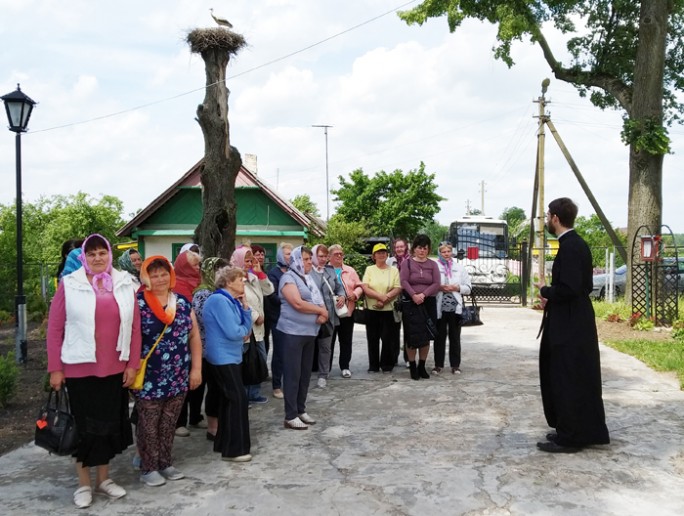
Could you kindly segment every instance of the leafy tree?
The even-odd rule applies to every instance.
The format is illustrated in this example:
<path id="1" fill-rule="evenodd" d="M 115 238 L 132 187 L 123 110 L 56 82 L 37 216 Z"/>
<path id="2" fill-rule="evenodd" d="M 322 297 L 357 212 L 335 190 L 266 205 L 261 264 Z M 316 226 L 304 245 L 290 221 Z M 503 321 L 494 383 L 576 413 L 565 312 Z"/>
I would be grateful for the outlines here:
<path id="1" fill-rule="evenodd" d="M 533 1 L 511 0 L 424 0 L 419 6 L 398 14 L 408 23 L 423 24 L 430 18 L 446 15 L 450 31 L 455 31 L 465 19 L 472 18 L 498 25 L 497 44 L 494 49 L 494 56 L 512 67 L 511 48 L 513 43 L 528 37 L 533 44 L 539 45 L 547 62 L 556 78 L 574 85 L 581 96 L 588 96 L 593 104 L 601 109 L 610 108 L 621 109 L 625 112 L 622 139 L 630 148 L 628 218 L 630 241 L 639 226 L 660 227 L 662 212 L 662 167 L 664 154 L 669 152 L 669 136 L 663 124 L 681 120 L 684 85 L 684 41 L 681 37 L 684 17 L 684 0 L 539 0 Z M 546 23 L 553 23 L 554 27 L 567 36 L 566 46 L 572 61 L 566 65 L 557 59 L 541 27 Z"/>
<path id="2" fill-rule="evenodd" d="M 300 211 L 305 214 L 310 215 L 317 217 L 320 217 L 320 213 L 318 208 L 314 202 L 313 202 L 308 194 L 301 194 L 294 197 L 290 202 Z"/>
<path id="3" fill-rule="evenodd" d="M 425 173 L 425 165 L 421 162 L 419 168 L 405 173 L 400 169 L 388 174 L 382 170 L 372 177 L 365 174 L 361 168 L 351 172 L 348 180 L 339 175 L 340 188 L 332 191 L 336 201 L 341 203 L 336 213 L 346 222 L 360 222 L 366 227 L 372 236 L 400 236 L 409 237 L 414 235 L 426 224 L 430 223 L 439 211 L 439 202 L 445 199 L 436 193 L 437 186 L 434 180 L 434 174 Z"/>
<path id="4" fill-rule="evenodd" d="M 529 222 L 523 209 L 518 207 L 512 206 L 514 207 L 506 207 L 500 215 L 499 218 L 506 221 L 508 225 L 509 237 L 517 240 L 526 239 L 529 232 Z"/>
<path id="5" fill-rule="evenodd" d="M 575 222 L 575 229 L 584 239 L 592 250 L 593 261 L 594 265 L 601 266 L 605 265 L 605 250 L 613 248 L 613 244 L 610 238 L 606 232 L 599 218 L 596 214 L 592 214 L 590 217 L 578 216 Z M 616 266 L 622 265 L 622 260 L 619 254 L 616 253 Z M 618 236 L 625 246 L 625 234 L 617 232 Z"/>
<path id="6" fill-rule="evenodd" d="M 433 220 L 421 228 L 418 232 L 426 235 L 430 238 L 432 245 L 432 254 L 437 254 L 440 242 L 445 241 L 448 235 L 448 226 L 441 225 L 438 221 Z"/>

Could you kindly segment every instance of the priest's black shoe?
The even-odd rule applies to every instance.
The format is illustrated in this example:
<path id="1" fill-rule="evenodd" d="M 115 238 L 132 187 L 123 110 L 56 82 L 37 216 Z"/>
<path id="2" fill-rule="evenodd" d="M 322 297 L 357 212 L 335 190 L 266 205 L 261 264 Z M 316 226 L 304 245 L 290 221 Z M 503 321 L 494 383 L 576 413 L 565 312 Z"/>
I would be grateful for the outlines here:
<path id="1" fill-rule="evenodd" d="M 538 442 L 537 446 L 539 450 L 551 453 L 576 453 L 582 450 L 580 447 L 564 446 L 560 445 L 555 442 L 548 441 L 550 442 Z"/>
<path id="2" fill-rule="evenodd" d="M 555 442 L 558 436 L 559 435 L 555 432 L 550 432 L 546 434 L 546 440 L 551 442 Z"/>

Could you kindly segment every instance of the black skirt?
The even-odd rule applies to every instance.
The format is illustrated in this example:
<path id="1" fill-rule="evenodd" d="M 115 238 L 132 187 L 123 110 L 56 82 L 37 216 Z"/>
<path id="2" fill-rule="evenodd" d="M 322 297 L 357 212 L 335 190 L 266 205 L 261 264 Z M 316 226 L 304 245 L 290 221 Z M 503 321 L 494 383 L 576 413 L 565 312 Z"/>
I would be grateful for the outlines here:
<path id="1" fill-rule="evenodd" d="M 405 343 L 408 348 L 416 349 L 428 345 L 433 338 L 427 330 L 426 316 L 431 318 L 435 325 L 437 320 L 436 298 L 432 296 L 426 298 L 423 304 L 419 306 L 409 299 L 405 299 L 402 304 L 402 318 L 404 327 Z"/>
<path id="2" fill-rule="evenodd" d="M 80 441 L 77 451 L 72 456 L 85 467 L 90 467 L 108 464 L 111 459 L 134 443 L 128 411 L 128 390 L 122 387 L 123 372 L 103 378 L 92 376 L 80 378 L 66 378 L 66 385 L 68 389 L 72 412 L 75 418 Z"/>

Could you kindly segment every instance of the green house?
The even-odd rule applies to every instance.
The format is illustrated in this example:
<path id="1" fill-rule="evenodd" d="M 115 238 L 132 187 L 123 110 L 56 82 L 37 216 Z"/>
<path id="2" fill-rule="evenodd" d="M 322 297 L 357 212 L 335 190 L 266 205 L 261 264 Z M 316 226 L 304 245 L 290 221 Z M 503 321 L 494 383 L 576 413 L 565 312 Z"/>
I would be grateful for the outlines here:
<path id="1" fill-rule="evenodd" d="M 236 244 L 259 244 L 265 248 L 267 262 L 275 262 L 276 249 L 280 243 L 287 242 L 297 246 L 303 244 L 313 236 L 322 236 L 325 223 L 317 219 L 308 217 L 279 195 L 255 174 L 243 166 L 238 173 L 235 190 L 237 210 Z M 199 175 L 204 161 L 201 160 L 116 233 L 120 236 L 127 236 L 134 240 L 143 256 L 162 255 L 174 260 L 184 244 L 193 241 L 194 232 L 202 217 L 202 187 Z"/>

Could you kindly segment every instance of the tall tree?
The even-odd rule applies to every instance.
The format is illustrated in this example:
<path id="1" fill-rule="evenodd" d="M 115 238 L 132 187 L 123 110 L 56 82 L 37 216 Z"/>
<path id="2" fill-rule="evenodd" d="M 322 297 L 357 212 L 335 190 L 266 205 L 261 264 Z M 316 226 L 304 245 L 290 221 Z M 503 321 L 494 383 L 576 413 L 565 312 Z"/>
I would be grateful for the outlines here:
<path id="1" fill-rule="evenodd" d="M 439 202 L 445 199 L 436 193 L 437 186 L 434 181 L 435 175 L 426 173 L 424 163 L 421 162 L 419 168 L 405 173 L 399 169 L 389 173 L 381 171 L 373 176 L 366 175 L 362 169 L 353 170 L 348 180 L 342 176 L 338 177 L 340 188 L 331 192 L 340 203 L 337 212 L 342 219 L 349 222 L 363 222 L 373 236 L 412 237 L 425 225 L 431 222 L 439 210 Z"/>
<path id="2" fill-rule="evenodd" d="M 308 194 L 301 194 L 294 197 L 291 201 L 292 205 L 296 208 L 303 213 L 307 215 L 311 215 L 316 217 L 320 217 L 320 213 L 317 205 L 313 202 Z"/>
<path id="3" fill-rule="evenodd" d="M 517 240 L 529 233 L 529 222 L 526 216 L 524 209 L 515 206 L 504 208 L 499 218 L 506 221 L 508 225 L 509 236 Z"/>
<path id="4" fill-rule="evenodd" d="M 206 85 L 204 102 L 197 107 L 197 120 L 203 132 L 205 144 L 204 164 L 200 173 L 202 187 L 203 216 L 195 232 L 195 240 L 201 247 L 205 256 L 229 256 L 234 249 L 236 229 L 235 181 L 242 163 L 238 150 L 230 144 L 230 137 L 228 117 L 228 101 L 229 91 L 226 85 L 226 70 L 231 55 L 235 55 L 246 43 L 242 35 L 223 28 L 196 29 L 188 33 L 186 40 L 192 52 L 200 54 L 205 63 Z"/>
<path id="5" fill-rule="evenodd" d="M 663 124 L 681 120 L 682 106 L 680 94 L 684 89 L 684 43 L 681 38 L 684 13 L 684 0 L 424 0 L 420 5 L 408 11 L 400 12 L 400 17 L 408 23 L 423 24 L 430 18 L 446 15 L 450 31 L 455 31 L 465 19 L 472 18 L 498 25 L 497 44 L 493 54 L 510 66 L 514 64 L 510 53 L 513 42 L 529 37 L 531 42 L 538 45 L 556 78 L 574 85 L 582 96 L 588 96 L 596 107 L 622 109 L 625 113 L 622 137 L 630 152 L 628 218 L 630 243 L 638 227 L 645 224 L 655 228 L 660 227 L 662 212 L 662 167 L 664 154 L 669 153 L 669 137 Z M 547 21 L 568 37 L 567 48 L 573 58 L 568 66 L 557 59 L 541 28 Z"/>

